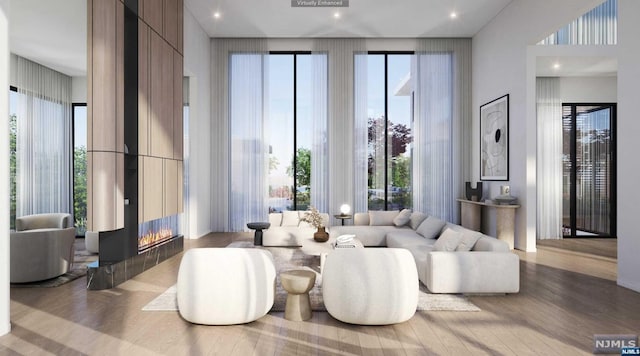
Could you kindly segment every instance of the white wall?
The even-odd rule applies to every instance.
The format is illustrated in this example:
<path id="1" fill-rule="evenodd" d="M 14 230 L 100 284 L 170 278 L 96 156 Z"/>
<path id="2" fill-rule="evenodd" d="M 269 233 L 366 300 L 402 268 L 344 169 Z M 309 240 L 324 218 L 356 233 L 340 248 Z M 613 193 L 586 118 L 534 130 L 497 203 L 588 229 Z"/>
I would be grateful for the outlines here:
<path id="1" fill-rule="evenodd" d="M 210 197 L 211 167 L 211 107 L 210 42 L 209 38 L 185 5 L 184 10 L 184 67 L 185 75 L 189 77 L 190 109 L 189 128 L 188 132 L 189 140 L 189 150 L 184 154 L 189 156 L 189 172 L 187 172 L 189 181 L 189 205 L 184 208 L 188 210 L 188 238 L 196 238 L 206 234 L 211 231 L 211 201 Z"/>
<path id="2" fill-rule="evenodd" d="M 560 97 L 563 103 L 617 103 L 617 77 L 560 77 Z"/>
<path id="3" fill-rule="evenodd" d="M 73 76 L 72 79 L 72 103 L 87 103 L 87 80 L 86 76 Z"/>
<path id="4" fill-rule="evenodd" d="M 9 270 L 10 266 L 9 261 L 9 225 L 9 202 L 7 198 L 9 194 L 9 147 L 8 140 L 2 139 L 0 142 L 0 197 L 4 197 L 3 201 L 0 201 L 0 335 L 7 334 L 10 330 L 10 287 Z M 9 136 L 8 127 L 9 107 L 9 94 L 7 89 L 9 85 L 9 4 L 10 0 L 0 0 L 0 88 L 5 88 L 0 97 L 0 116 L 2 119 L 0 127 L 0 137 L 5 138 Z"/>
<path id="5" fill-rule="evenodd" d="M 638 187 L 640 180 L 640 169 L 638 165 L 637 153 L 640 147 L 638 136 L 640 132 L 640 120 L 638 120 L 638 83 L 640 83 L 640 48 L 638 40 L 640 36 L 640 23 L 637 18 L 640 13 L 640 1 L 634 0 L 619 0 L 618 45 L 618 128 L 618 186 L 618 284 L 634 290 L 640 292 L 640 238 L 638 238 L 638 202 L 640 202 L 640 191 Z"/>
<path id="6" fill-rule="evenodd" d="M 509 182 L 486 182 L 485 197 L 490 198 L 499 195 L 499 186 L 507 184 L 512 187 L 512 195 L 517 196 L 521 205 L 516 214 L 516 226 L 515 247 L 522 250 L 535 251 L 536 208 L 535 165 L 536 139 L 535 102 L 529 102 L 528 97 L 535 94 L 535 58 L 532 65 L 528 56 L 527 46 L 532 45 L 600 3 L 602 0 L 567 0 L 560 2 L 553 0 L 514 0 L 498 14 L 495 18 L 473 37 L 473 70 L 472 99 L 474 111 L 472 134 L 472 164 L 473 181 L 479 180 L 479 109 L 480 105 L 506 94 L 510 95 Z M 495 230 L 495 225 L 491 223 L 495 216 L 493 211 L 485 216 L 484 224 Z M 532 109 L 534 121 L 530 120 L 529 116 Z"/>

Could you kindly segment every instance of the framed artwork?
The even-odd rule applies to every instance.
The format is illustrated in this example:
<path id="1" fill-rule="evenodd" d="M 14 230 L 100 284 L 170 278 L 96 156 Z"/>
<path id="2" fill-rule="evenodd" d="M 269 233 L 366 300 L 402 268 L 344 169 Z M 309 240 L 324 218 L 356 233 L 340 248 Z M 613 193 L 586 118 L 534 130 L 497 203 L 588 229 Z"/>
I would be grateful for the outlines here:
<path id="1" fill-rule="evenodd" d="M 480 106 L 480 179 L 488 181 L 505 181 L 509 180 L 509 96 L 508 94 Z"/>

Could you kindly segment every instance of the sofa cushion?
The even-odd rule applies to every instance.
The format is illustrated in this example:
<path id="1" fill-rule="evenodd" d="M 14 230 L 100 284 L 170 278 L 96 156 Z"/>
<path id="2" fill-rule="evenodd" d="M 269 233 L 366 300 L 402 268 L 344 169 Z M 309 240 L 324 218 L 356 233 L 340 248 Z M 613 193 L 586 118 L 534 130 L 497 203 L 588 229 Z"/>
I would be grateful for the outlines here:
<path id="1" fill-rule="evenodd" d="M 482 234 L 478 232 L 466 229 L 462 230 L 462 237 L 455 251 L 471 251 L 478 240 Z"/>
<path id="2" fill-rule="evenodd" d="M 393 226 L 395 217 L 400 213 L 397 211 L 369 211 L 370 226 Z"/>
<path id="3" fill-rule="evenodd" d="M 444 221 L 432 216 L 429 216 L 424 220 L 416 230 L 417 233 L 421 235 L 425 238 L 437 238 L 440 234 L 443 227 L 447 224 Z"/>
<path id="4" fill-rule="evenodd" d="M 283 211 L 283 215 L 282 222 L 281 226 L 298 226 L 299 224 L 299 215 L 298 211 Z"/>
<path id="5" fill-rule="evenodd" d="M 268 216 L 269 222 L 271 227 L 281 226 L 282 220 L 282 213 L 270 213 Z"/>
<path id="6" fill-rule="evenodd" d="M 415 230 L 419 227 L 422 222 L 428 217 L 428 215 L 420 212 L 413 212 L 411 215 L 409 224 L 412 229 Z"/>
<path id="7" fill-rule="evenodd" d="M 411 210 L 407 209 L 403 209 L 394 219 L 393 222 L 395 226 L 403 226 L 407 224 L 410 220 L 411 216 Z"/>
<path id="8" fill-rule="evenodd" d="M 367 213 L 355 213 L 354 216 L 354 225 L 360 226 L 365 225 L 369 226 L 369 214 Z"/>
<path id="9" fill-rule="evenodd" d="M 434 251 L 455 251 L 457 247 L 462 239 L 462 232 L 453 230 L 454 229 L 446 228 L 442 233 L 436 242 L 434 243 L 433 248 Z"/>
<path id="10" fill-rule="evenodd" d="M 427 245 L 431 245 L 437 240 L 433 239 L 426 239 L 419 235 L 414 231 L 410 229 L 396 229 L 398 230 L 387 232 L 386 239 L 387 247 L 396 248 L 404 248 L 411 249 L 416 246 Z"/>

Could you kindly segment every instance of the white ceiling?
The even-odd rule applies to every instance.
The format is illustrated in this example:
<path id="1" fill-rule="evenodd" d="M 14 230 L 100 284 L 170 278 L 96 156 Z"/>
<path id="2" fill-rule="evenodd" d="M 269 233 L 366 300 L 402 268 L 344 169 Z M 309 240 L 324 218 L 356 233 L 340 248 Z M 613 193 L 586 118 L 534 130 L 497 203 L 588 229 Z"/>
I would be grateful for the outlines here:
<path id="1" fill-rule="evenodd" d="M 86 13 L 87 15 L 87 0 L 11 0 L 10 7 L 10 48 L 11 52 L 71 76 L 86 76 L 86 54 L 87 34 L 86 30 L 87 24 Z"/>
<path id="2" fill-rule="evenodd" d="M 536 64 L 536 75 L 540 77 L 561 77 L 584 76 L 616 76 L 618 67 L 617 59 L 609 57 L 537 57 Z"/>
<path id="3" fill-rule="evenodd" d="M 397 37 L 471 37 L 501 11 L 511 0 L 351 0 L 349 7 L 322 8 L 310 8 L 292 7 L 290 0 L 263 0 L 255 1 L 227 0 L 185 0 L 186 5 L 210 37 Z M 450 19 L 451 12 L 457 12 L 458 18 Z M 337 10 L 340 14 L 339 20 L 332 17 Z M 222 15 L 216 20 L 213 15 L 217 11 Z"/>
<path id="4" fill-rule="evenodd" d="M 404 0 L 401 5 L 392 0 L 351 0 L 349 8 L 292 8 L 287 0 L 240 1 L 236 0 L 185 0 L 185 4 L 211 37 L 446 37 L 472 37 L 512 0 Z M 86 0 L 11 0 L 10 17 L 10 47 L 12 52 L 71 76 L 86 76 Z M 614 76 L 617 72 L 617 60 L 605 57 L 537 57 L 537 76 Z M 332 17 L 335 11 L 341 12 L 341 18 L 336 20 Z M 217 20 L 212 17 L 215 11 L 221 12 L 221 18 Z M 449 15 L 454 10 L 458 15 L 457 19 L 450 19 Z M 555 63 L 561 64 L 559 69 L 552 68 Z"/>

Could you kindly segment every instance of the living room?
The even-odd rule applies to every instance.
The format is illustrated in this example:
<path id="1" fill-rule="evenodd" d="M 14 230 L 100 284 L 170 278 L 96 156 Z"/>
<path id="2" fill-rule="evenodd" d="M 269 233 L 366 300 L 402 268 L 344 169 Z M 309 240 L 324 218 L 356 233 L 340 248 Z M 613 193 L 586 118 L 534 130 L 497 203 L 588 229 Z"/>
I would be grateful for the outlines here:
<path id="1" fill-rule="evenodd" d="M 632 40 L 639 31 L 632 14 L 640 10 L 634 1 L 618 0 L 617 44 L 600 46 L 538 46 L 539 42 L 603 1 L 580 2 L 495 1 L 485 6 L 434 11 L 423 17 L 379 2 L 367 12 L 356 4 L 333 8 L 296 8 L 286 4 L 267 3 L 273 12 L 289 15 L 292 22 L 260 19 L 266 8 L 252 9 L 237 5 L 184 1 L 184 76 L 188 78 L 188 125 L 184 125 L 185 189 L 183 227 L 185 249 L 210 246 L 223 247 L 234 241 L 254 238 L 243 226 L 249 221 L 267 221 L 266 213 L 254 215 L 242 200 L 235 200 L 234 184 L 253 188 L 257 182 L 234 172 L 234 160 L 244 160 L 233 148 L 234 98 L 225 81 L 234 71 L 221 64 L 238 51 L 267 55 L 265 76 L 275 72 L 275 59 L 294 62 L 298 71 L 291 76 L 304 77 L 304 57 L 327 51 L 324 112 L 311 110 L 327 118 L 325 164 L 311 173 L 313 182 L 326 181 L 308 188 L 312 204 L 332 217 L 345 202 L 353 212 L 366 212 L 372 206 L 368 194 L 402 194 L 401 187 L 388 193 L 385 189 L 386 169 L 379 169 L 381 180 L 368 174 L 365 153 L 364 168 L 358 171 L 354 146 L 359 142 L 354 130 L 367 121 L 356 121 L 360 110 L 359 83 L 351 79 L 359 73 L 372 73 L 367 81 L 387 80 L 386 86 L 395 90 L 401 76 L 393 77 L 394 61 L 432 49 L 469 51 L 458 90 L 460 136 L 451 142 L 456 159 L 449 164 L 455 184 L 436 210 L 434 201 L 418 199 L 409 207 L 459 224 L 461 219 L 457 199 L 464 196 L 464 181 L 480 182 L 480 107 L 508 93 L 509 107 L 509 180 L 484 182 L 484 198 L 498 197 L 502 185 L 509 185 L 520 206 L 515 213 L 514 247 L 521 260 L 520 294 L 469 297 L 482 311 L 478 313 L 418 312 L 412 321 L 385 328 L 347 327 L 323 312 L 315 313 L 311 323 L 289 323 L 278 312 L 247 326 L 206 328 L 190 326 L 176 315 L 140 312 L 141 308 L 176 282 L 180 256 L 173 257 L 107 292 L 67 286 L 56 291 L 9 289 L 8 255 L 3 256 L 2 322 L 10 334 L 2 338 L 2 347 L 19 352 L 47 348 L 42 339 L 58 340 L 53 349 L 63 353 L 99 353 L 102 347 L 116 346 L 119 352 L 166 353 L 172 341 L 176 341 L 175 352 L 187 352 L 184 343 L 191 342 L 202 352 L 216 351 L 273 350 L 307 353 L 317 347 L 326 353 L 381 351 L 452 353 L 473 350 L 511 353 L 526 350 L 542 353 L 587 352 L 593 334 L 637 333 L 637 320 L 625 318 L 624 308 L 633 314 L 640 284 L 635 254 L 640 248 L 633 231 L 633 202 L 637 173 L 633 159 L 635 122 L 632 117 L 633 85 L 640 75 L 637 67 L 639 50 Z M 615 262 L 570 257 L 575 265 L 567 267 L 537 247 L 539 226 L 537 161 L 539 145 L 536 120 L 536 79 L 542 66 L 561 64 L 564 70 L 584 66 L 586 57 L 601 63 L 613 58 L 615 72 L 597 80 L 599 74 L 581 74 L 591 79 L 592 95 L 581 102 L 615 102 L 617 106 L 617 234 L 617 258 Z M 411 97 L 382 93 L 377 117 L 388 117 L 396 125 L 394 107 L 410 107 Z M 314 132 L 290 146 L 274 171 L 286 179 L 291 154 L 323 137 Z M 34 323 L 38 318 L 46 318 L 48 324 L 61 323 L 86 339 L 98 338 L 97 343 L 82 344 L 61 331 L 50 332 Z M 600 327 L 597 312 L 580 318 L 569 302 L 575 298 L 585 307 L 610 311 L 611 318 Z M 294 141 L 293 123 L 287 122 L 278 138 L 269 141 L 264 153 L 281 152 L 277 144 Z M 307 185 L 289 179 L 296 188 L 287 192 L 295 205 L 303 210 Z M 277 99 L 278 90 L 244 93 L 240 102 L 250 102 L 254 111 L 260 97 Z M 394 14 L 410 25 L 392 24 L 385 30 L 358 24 L 358 20 L 382 23 Z M 496 236 L 495 212 L 488 210 L 481 223 L 489 236 Z M 434 344 L 433 349 L 415 339 L 402 346 L 403 335 L 430 334 Z M 411 147 L 385 164 L 394 167 L 399 157 L 422 157 L 421 147 Z M 544 332 L 539 330 L 558 308 L 567 309 L 554 326 Z M 144 322 L 158 324 L 164 339 L 143 340 L 154 333 Z M 353 59 L 353 51 L 366 53 L 368 72 Z M 8 26 L 15 1 L 1 2 Z M 517 329 L 497 328 L 484 332 L 477 325 L 512 325 Z M 237 336 L 240 341 L 226 344 L 206 341 L 212 337 L 219 340 Z M 563 84 L 584 87 L 589 80 L 568 79 Z M 419 192 L 416 182 L 429 178 L 416 175 L 410 185 L 415 194 L 427 194 Z M 532 312 L 520 319 L 513 316 L 528 303 Z M 259 86 L 246 66 L 248 76 L 239 84 Z M 2 226 L 9 230 L 9 213 L 2 209 Z M 562 288 L 563 301 L 553 299 L 554 288 Z M 583 327 L 574 333 L 566 330 L 572 321 Z M 73 300 L 49 306 L 42 303 L 56 299 Z M 288 101 L 302 104 L 304 92 Z M 110 315 L 107 305 L 123 313 L 119 316 Z M 12 73 L 8 58 L 2 73 Z M 102 322 L 112 326 L 91 331 Z M 66 312 L 73 308 L 84 310 L 74 315 Z M 170 329 L 183 331 L 177 335 L 166 334 Z M 568 288 L 587 293 L 582 298 Z M 340 220 L 332 219 L 330 226 L 341 225 Z M 11 85 L 10 77 L 2 78 L 7 87 Z M 275 75 L 262 84 L 274 84 Z M 557 332 L 564 334 L 558 339 L 549 336 Z M 388 211 L 403 208 L 388 204 Z M 590 270 L 602 265 L 605 272 Z M 2 46 L 10 51 L 7 37 Z M 522 336 L 525 347 L 515 341 Z M 583 291 L 588 284 L 596 291 Z M 247 131 L 252 125 L 236 127 Z M 446 186 L 443 179 L 435 189 Z M 1 176 L 8 181 L 8 171 Z"/>

